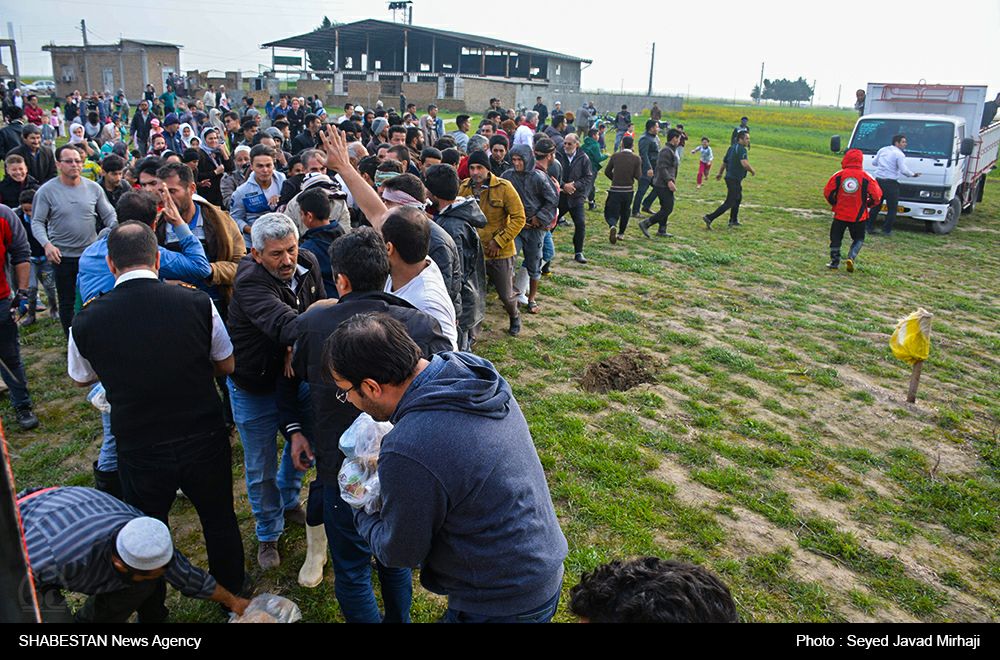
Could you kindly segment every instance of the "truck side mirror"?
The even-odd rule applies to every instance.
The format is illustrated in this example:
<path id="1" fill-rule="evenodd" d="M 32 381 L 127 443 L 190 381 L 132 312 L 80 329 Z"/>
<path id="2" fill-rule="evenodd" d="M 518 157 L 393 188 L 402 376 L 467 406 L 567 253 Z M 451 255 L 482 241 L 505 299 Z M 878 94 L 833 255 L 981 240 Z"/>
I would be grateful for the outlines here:
<path id="1" fill-rule="evenodd" d="M 975 142 L 973 138 L 970 137 L 962 139 L 960 147 L 960 154 L 963 156 L 970 156 L 974 152 Z"/>
<path id="2" fill-rule="evenodd" d="M 841 150 L 841 136 L 837 135 L 831 136 L 830 147 L 831 151 L 838 154 Z"/>

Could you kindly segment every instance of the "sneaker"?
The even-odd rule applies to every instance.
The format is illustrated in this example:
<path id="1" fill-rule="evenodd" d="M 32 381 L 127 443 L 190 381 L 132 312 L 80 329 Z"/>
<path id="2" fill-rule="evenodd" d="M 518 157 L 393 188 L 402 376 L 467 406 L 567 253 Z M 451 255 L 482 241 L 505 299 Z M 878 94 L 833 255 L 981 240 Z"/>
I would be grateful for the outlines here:
<path id="1" fill-rule="evenodd" d="M 306 525 L 306 515 L 301 505 L 290 509 L 286 509 L 284 512 L 284 517 L 286 521 L 304 526 Z"/>
<path id="2" fill-rule="evenodd" d="M 618 233 L 617 236 L 617 240 L 620 241 L 624 239 L 625 237 L 626 236 L 622 233 Z"/>
<path id="3" fill-rule="evenodd" d="M 23 408 L 16 411 L 16 419 L 22 430 L 30 430 L 39 426 L 39 421 L 37 417 L 30 408 Z"/>
<path id="4" fill-rule="evenodd" d="M 594 202 L 588 202 L 588 210 L 593 211 L 596 209 L 596 203 Z"/>
<path id="5" fill-rule="evenodd" d="M 848 258 L 845 262 L 846 270 L 849 272 L 853 273 L 855 269 L 854 263 L 854 259 Z"/>
<path id="6" fill-rule="evenodd" d="M 582 252 L 579 252 L 575 254 L 575 261 L 581 264 L 586 264 L 587 260 L 584 256 Z"/>
<path id="7" fill-rule="evenodd" d="M 738 221 L 738 220 L 734 222 L 730 222 L 728 226 L 731 227 L 740 227 L 744 225 Z"/>
<path id="8" fill-rule="evenodd" d="M 277 541 L 269 541 L 271 542 L 260 541 L 257 557 L 258 563 L 263 570 L 267 570 L 279 567 L 281 561 L 277 546 Z"/>
<path id="9" fill-rule="evenodd" d="M 612 245 L 616 244 L 618 238 L 618 234 L 616 228 L 612 226 L 609 231 L 609 241 Z"/>
<path id="10" fill-rule="evenodd" d="M 642 234 L 647 238 L 651 238 L 648 230 L 649 226 L 648 220 L 644 220 L 639 223 L 639 227 Z"/>
<path id="11" fill-rule="evenodd" d="M 551 272 L 550 261 L 546 261 L 543 265 L 540 273 L 544 276 L 551 276 Z"/>
<path id="12" fill-rule="evenodd" d="M 527 305 L 529 302 L 527 295 L 525 293 L 521 293 L 518 297 L 518 304 L 521 305 Z"/>
<path id="13" fill-rule="evenodd" d="M 643 213 L 651 215 L 653 214 L 651 208 L 642 208 L 641 211 Z"/>
<path id="14" fill-rule="evenodd" d="M 826 265 L 827 268 L 833 270 L 839 269 L 839 262 L 835 261 L 832 261 Z"/>
<path id="15" fill-rule="evenodd" d="M 665 231 L 658 231 L 657 234 L 658 237 L 667 238 L 673 237 L 673 234 L 669 233 Z"/>
<path id="16" fill-rule="evenodd" d="M 714 219 L 709 217 L 708 215 L 704 215 L 703 217 L 703 221 L 704 221 L 708 230 L 711 230 L 712 222 L 713 224 Z"/>
<path id="17" fill-rule="evenodd" d="M 631 218 L 636 219 L 641 219 L 642 217 L 638 212 L 634 212 L 631 214 Z"/>
<path id="18" fill-rule="evenodd" d="M 521 330 L 521 321 L 520 316 L 510 319 L 510 324 L 508 332 L 510 335 L 515 337 L 518 336 Z"/>

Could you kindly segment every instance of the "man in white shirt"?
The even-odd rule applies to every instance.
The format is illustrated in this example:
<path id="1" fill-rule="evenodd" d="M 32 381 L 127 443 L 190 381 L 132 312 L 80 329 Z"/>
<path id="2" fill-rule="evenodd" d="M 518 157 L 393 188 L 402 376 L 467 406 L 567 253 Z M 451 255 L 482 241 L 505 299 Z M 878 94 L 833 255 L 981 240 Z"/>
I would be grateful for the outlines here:
<path id="1" fill-rule="evenodd" d="M 899 134 L 892 137 L 892 144 L 881 149 L 877 153 L 873 161 L 874 175 L 883 192 L 882 202 L 887 206 L 887 213 L 882 232 L 884 235 L 890 236 L 897 212 L 899 195 L 899 180 L 900 176 L 915 177 L 920 175 L 911 171 L 906 165 L 904 151 L 907 145 L 906 135 Z M 881 209 L 881 204 L 872 211 L 866 234 L 873 234 L 875 229 L 875 222 Z"/>
<path id="2" fill-rule="evenodd" d="M 390 274 L 386 284 L 385 291 L 406 300 L 418 309 L 435 318 L 439 323 L 443 333 L 451 343 L 453 350 L 457 350 L 457 328 L 455 308 L 444 282 L 443 276 L 435 262 L 428 257 L 431 227 L 430 222 L 422 211 L 410 207 L 401 206 L 390 210 L 380 230 L 386 243 L 389 258 Z"/>

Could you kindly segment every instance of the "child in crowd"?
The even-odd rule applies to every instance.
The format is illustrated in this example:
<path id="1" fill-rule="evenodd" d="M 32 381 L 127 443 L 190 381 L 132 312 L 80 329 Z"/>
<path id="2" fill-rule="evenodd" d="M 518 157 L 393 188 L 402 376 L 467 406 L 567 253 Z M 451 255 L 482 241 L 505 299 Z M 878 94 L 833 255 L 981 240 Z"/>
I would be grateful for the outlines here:
<path id="1" fill-rule="evenodd" d="M 32 325 L 36 320 L 36 312 L 46 309 L 38 297 L 40 284 L 44 289 L 48 300 L 48 308 L 50 315 L 53 319 L 58 319 L 58 305 L 53 264 L 47 260 L 44 250 L 31 231 L 31 217 L 33 200 L 35 193 L 34 189 L 23 190 L 18 199 L 19 205 L 15 212 L 25 228 L 29 241 L 31 251 L 29 287 L 26 308 L 20 312 L 25 316 L 20 320 L 21 325 Z"/>
<path id="2" fill-rule="evenodd" d="M 61 114 L 61 109 L 58 101 L 55 101 L 55 107 L 50 111 L 49 122 L 55 131 L 56 137 L 64 137 L 63 128 L 63 120 Z"/>
<path id="3" fill-rule="evenodd" d="M 42 142 L 43 147 L 46 147 L 54 152 L 55 146 L 55 140 L 57 136 L 56 130 L 52 125 L 52 117 L 51 116 L 43 116 L 41 128 Z"/>
<path id="4" fill-rule="evenodd" d="M 691 152 L 693 154 L 700 153 L 699 164 L 699 168 L 697 176 L 697 188 L 701 188 L 703 179 L 708 179 L 714 156 L 712 149 L 709 145 L 710 141 L 708 137 L 702 137 L 700 145 L 695 147 Z"/>

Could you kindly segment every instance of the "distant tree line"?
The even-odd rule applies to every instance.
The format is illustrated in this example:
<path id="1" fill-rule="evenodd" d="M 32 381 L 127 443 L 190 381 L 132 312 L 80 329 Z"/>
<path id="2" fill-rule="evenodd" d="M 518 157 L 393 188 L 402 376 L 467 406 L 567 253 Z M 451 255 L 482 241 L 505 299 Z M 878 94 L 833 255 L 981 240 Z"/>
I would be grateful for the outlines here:
<path id="1" fill-rule="evenodd" d="M 780 105 L 787 104 L 797 106 L 813 97 L 814 90 L 804 78 L 800 77 L 794 81 L 786 79 L 769 80 L 765 78 L 763 89 L 758 85 L 754 86 L 751 96 L 755 101 L 766 100 L 778 101 Z"/>

